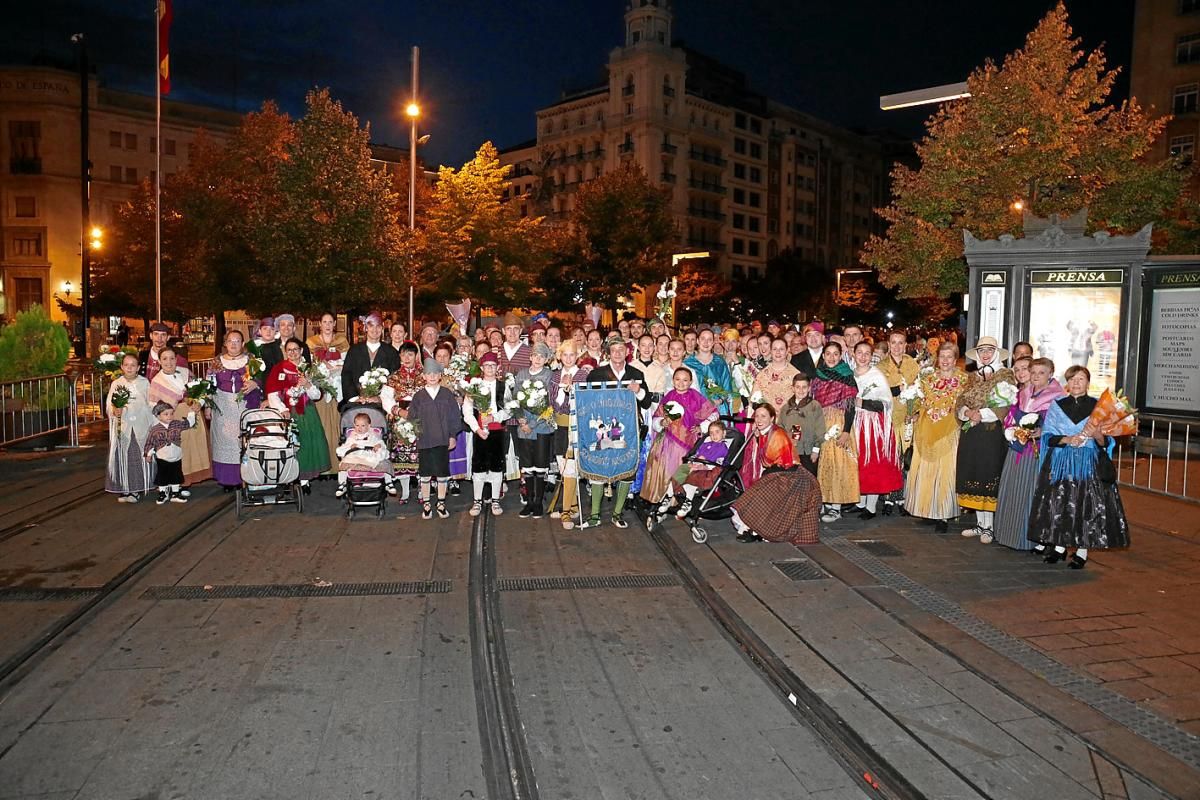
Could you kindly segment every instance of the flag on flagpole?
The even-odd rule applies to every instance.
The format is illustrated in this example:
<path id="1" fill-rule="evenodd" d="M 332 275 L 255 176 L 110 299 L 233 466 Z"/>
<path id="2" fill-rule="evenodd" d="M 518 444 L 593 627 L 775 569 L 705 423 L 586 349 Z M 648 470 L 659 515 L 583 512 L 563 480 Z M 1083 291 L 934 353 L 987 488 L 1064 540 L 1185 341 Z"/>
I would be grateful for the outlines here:
<path id="1" fill-rule="evenodd" d="M 159 89 L 162 96 L 170 93 L 169 43 L 169 31 L 173 16 L 172 11 L 172 0 L 158 0 L 158 39 Z"/>

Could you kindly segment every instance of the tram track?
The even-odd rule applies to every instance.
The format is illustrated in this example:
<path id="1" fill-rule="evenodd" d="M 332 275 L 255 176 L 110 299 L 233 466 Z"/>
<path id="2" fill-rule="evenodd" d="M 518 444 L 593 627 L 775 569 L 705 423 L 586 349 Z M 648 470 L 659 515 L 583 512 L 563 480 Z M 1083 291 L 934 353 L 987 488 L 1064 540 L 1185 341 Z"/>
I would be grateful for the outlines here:
<path id="1" fill-rule="evenodd" d="M 96 612 L 123 597 L 131 584 L 177 546 L 233 508 L 232 501 L 218 502 L 214 507 L 169 536 L 126 566 L 68 612 L 59 617 L 37 634 L 34 639 L 0 663 L 0 696 L 9 693 L 17 686 L 24 675 L 23 670 L 54 649 L 67 637 L 76 632 L 93 618 Z"/>
<path id="2" fill-rule="evenodd" d="M 52 507 L 42 509 L 0 527 L 0 542 L 6 541 L 22 533 L 39 527 L 46 522 L 61 516 L 89 502 L 105 495 L 103 479 L 97 479 L 76 485 L 50 495 L 38 497 L 31 505 L 39 506 L 45 503 L 53 504 Z M 86 490 L 81 494 L 69 496 L 81 488 Z"/>

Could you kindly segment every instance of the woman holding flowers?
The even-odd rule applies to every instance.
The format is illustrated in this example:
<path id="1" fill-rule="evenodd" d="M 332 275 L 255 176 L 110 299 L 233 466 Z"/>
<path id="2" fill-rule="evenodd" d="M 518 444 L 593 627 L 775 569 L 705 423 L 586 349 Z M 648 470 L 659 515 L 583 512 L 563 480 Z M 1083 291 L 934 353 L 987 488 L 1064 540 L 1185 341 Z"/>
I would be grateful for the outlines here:
<path id="1" fill-rule="evenodd" d="M 336 454 L 340 433 L 340 418 L 338 411 L 342 391 L 341 376 L 346 354 L 350 346 L 344 334 L 337 332 L 336 315 L 327 311 L 321 316 L 318 331 L 309 337 L 306 342 L 312 355 L 313 364 L 325 374 L 334 391 L 323 393 L 322 398 L 314 402 L 325 433 L 330 456 L 331 470 L 335 471 L 340 459 Z"/>
<path id="2" fill-rule="evenodd" d="M 216 390 L 213 408 L 206 410 L 206 417 L 211 421 L 212 466 L 214 479 L 228 491 L 240 485 L 240 416 L 242 411 L 259 407 L 262 396 L 260 384 L 265 368 L 263 361 L 245 352 L 243 335 L 240 331 L 232 330 L 226 334 L 223 353 L 218 357 L 215 371 L 209 374 L 215 380 Z"/>
<path id="3" fill-rule="evenodd" d="M 957 417 L 962 424 L 956 467 L 956 487 L 959 506 L 975 510 L 977 525 L 962 532 L 965 537 L 991 535 L 1000 477 L 1007 452 L 1003 421 L 1017 394 L 1016 379 L 1011 370 L 1002 365 L 1009 352 L 1001 348 L 992 336 L 980 337 L 975 347 L 967 351 L 967 358 L 976 361 L 977 370 L 969 376 L 966 387 L 956 403 Z"/>
<path id="4" fill-rule="evenodd" d="M 560 365 L 551 380 L 549 395 L 555 414 L 554 450 L 561 482 L 562 501 L 561 512 L 551 510 L 551 516 L 561 516 L 563 528 L 569 530 L 573 528 L 578 511 L 578 479 L 574 461 L 575 456 L 570 438 L 570 421 L 575 385 L 584 381 L 592 369 L 588 366 L 578 366 L 579 350 L 577 343 L 571 338 L 560 343 L 556 359 Z"/>
<path id="5" fill-rule="evenodd" d="M 175 351 L 168 346 L 158 352 L 159 369 L 150 384 L 148 403 L 152 407 L 159 401 L 170 403 L 175 409 L 175 419 L 186 419 L 188 413 L 196 413 L 196 424 L 181 433 L 182 465 L 185 486 L 200 482 L 212 477 L 211 463 L 208 451 L 208 431 L 202 415 L 197 413 L 212 391 L 213 384 L 206 380 L 191 380 L 187 369 L 178 365 L 178 361 Z M 185 487 L 180 494 L 185 497 L 191 495 Z"/>
<path id="6" fill-rule="evenodd" d="M 710 422 L 717 418 L 717 407 L 692 386 L 692 372 L 685 367 L 679 367 L 672 375 L 672 389 L 665 393 L 653 415 L 651 427 L 657 433 L 648 455 L 640 496 L 649 503 L 657 504 L 663 501 L 670 488 L 672 480 L 684 457 Z"/>
<path id="7" fill-rule="evenodd" d="M 1005 419 L 1005 436 L 1009 446 L 1000 480 L 993 536 L 1002 545 L 1018 550 L 1028 550 L 1034 545 L 1027 538 L 1029 513 L 1036 480 L 1042 422 L 1052 403 L 1064 395 L 1064 391 L 1053 375 L 1056 367 L 1051 359 L 1022 357 L 1013 362 L 1013 371 L 1020 385 L 1017 399 Z M 980 537 L 982 542 L 989 543 L 991 538 Z"/>
<path id="8" fill-rule="evenodd" d="M 730 403 L 733 391 L 732 377 L 726 361 L 714 353 L 715 336 L 709 328 L 699 332 L 696 338 L 696 351 L 687 357 L 684 363 L 696 376 L 696 387 L 706 398 L 712 402 L 724 413 L 728 413 L 731 408 Z"/>
<path id="9" fill-rule="evenodd" d="M 423 385 L 422 366 L 418 361 L 419 347 L 413 341 L 405 341 L 399 349 L 400 365 L 387 377 L 385 385 L 380 389 L 381 401 L 385 412 L 389 414 L 391 420 L 407 419 L 409 406 L 417 390 Z M 411 477 L 417 475 L 418 459 L 416 440 L 405 436 L 395 435 L 391 437 L 391 458 L 395 475 L 399 482 L 402 504 L 407 502 L 410 496 Z"/>
<path id="10" fill-rule="evenodd" d="M 487 351 L 479 356 L 481 375 L 469 379 L 464 387 L 463 420 L 472 432 L 472 478 L 474 498 L 469 514 L 477 517 L 482 511 L 486 491 L 490 490 L 491 513 L 496 517 L 504 513 L 500 503 L 509 439 L 505 423 L 510 415 L 504 403 L 504 381 L 498 378 L 499 358 L 495 352 Z"/>
<path id="11" fill-rule="evenodd" d="M 770 403 L 774 408 L 779 409 L 793 396 L 792 387 L 792 378 L 799 372 L 790 362 L 787 342 L 782 339 L 776 339 L 771 343 L 770 360 L 758 373 L 754 381 L 750 397 Z"/>
<path id="12" fill-rule="evenodd" d="M 938 532 L 945 532 L 948 527 L 947 520 L 958 515 L 955 473 L 960 424 L 954 414 L 955 405 L 967 382 L 967 374 L 957 367 L 958 347 L 952 341 L 938 345 L 935 367 L 922 368 L 919 380 L 920 396 L 916 399 L 916 417 L 913 426 L 913 454 L 906 485 L 904 507 L 911 516 L 935 520 Z"/>
<path id="13" fill-rule="evenodd" d="M 843 359 L 841 344 L 832 341 L 825 345 L 812 385 L 812 395 L 822 406 L 826 427 L 826 433 L 821 447 L 817 473 L 824 505 L 821 521 L 832 522 L 841 518 L 841 504 L 857 503 L 860 497 L 857 464 L 850 432 L 855 412 L 855 400 L 859 391 L 853 372 Z"/>
<path id="14" fill-rule="evenodd" d="M 1115 440 L 1093 418 L 1099 402 L 1087 394 L 1091 376 L 1086 367 L 1076 365 L 1066 369 L 1067 395 L 1051 404 L 1043 422 L 1039 470 L 1029 520 L 1029 537 L 1039 542 L 1034 551 L 1046 551 L 1045 562 L 1055 563 L 1065 557 L 1067 548 L 1076 548 L 1068 564 L 1073 570 L 1086 567 L 1089 550 L 1128 546 L 1130 541 L 1128 524 L 1115 480 L 1116 474 L 1110 459 Z"/>
<path id="15" fill-rule="evenodd" d="M 300 370 L 304 362 L 302 341 L 293 337 L 283 343 L 284 360 L 273 367 L 266 380 L 267 404 L 278 410 L 286 417 L 290 417 L 296 425 L 300 445 L 297 453 L 300 483 L 306 494 L 310 493 L 309 481 L 330 469 L 330 465 L 324 431 L 314 401 L 321 399 L 322 391 Z"/>
<path id="16" fill-rule="evenodd" d="M 896 439 L 892 431 L 892 394 L 887 378 L 872 362 L 875 351 L 870 343 L 862 340 L 854 348 L 854 373 L 858 391 L 852 429 L 858 456 L 858 479 L 860 496 L 857 502 L 862 520 L 875 518 L 878 497 L 900 489 L 903 485 Z"/>
<path id="17" fill-rule="evenodd" d="M 540 518 L 543 514 L 546 477 L 551 462 L 556 424 L 549 393 L 554 373 L 545 366 L 553 354 L 545 343 L 537 343 L 530 350 L 530 366 L 515 373 L 508 384 L 508 403 L 517 422 L 515 445 L 525 490 L 525 504 L 518 515 L 523 518 Z"/>
<path id="18" fill-rule="evenodd" d="M 140 365 L 136 354 L 124 354 L 120 362 L 121 374 L 110 385 L 107 398 L 107 412 L 109 419 L 109 450 L 105 484 L 105 491 L 119 495 L 118 502 L 137 503 L 141 493 L 148 492 L 153 485 L 151 465 L 145 460 L 143 448 L 150 426 L 154 422 L 149 401 L 150 383 L 138 374 Z"/>

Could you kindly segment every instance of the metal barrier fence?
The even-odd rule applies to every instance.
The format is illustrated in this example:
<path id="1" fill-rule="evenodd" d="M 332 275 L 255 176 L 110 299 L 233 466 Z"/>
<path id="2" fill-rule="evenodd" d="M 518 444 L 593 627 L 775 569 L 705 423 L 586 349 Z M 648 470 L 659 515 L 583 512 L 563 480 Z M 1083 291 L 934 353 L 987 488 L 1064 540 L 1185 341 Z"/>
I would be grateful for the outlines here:
<path id="1" fill-rule="evenodd" d="M 1140 431 L 1127 442 L 1118 442 L 1114 458 L 1119 483 L 1142 490 L 1195 502 L 1200 502 L 1200 441 L 1200 423 L 1175 418 L 1144 414 L 1140 420 Z"/>
<path id="2" fill-rule="evenodd" d="M 44 437 L 48 440 L 66 438 L 73 447 L 78 444 L 76 418 L 75 381 L 64 374 L 60 374 L 0 383 L 0 445 L 25 443 Z"/>

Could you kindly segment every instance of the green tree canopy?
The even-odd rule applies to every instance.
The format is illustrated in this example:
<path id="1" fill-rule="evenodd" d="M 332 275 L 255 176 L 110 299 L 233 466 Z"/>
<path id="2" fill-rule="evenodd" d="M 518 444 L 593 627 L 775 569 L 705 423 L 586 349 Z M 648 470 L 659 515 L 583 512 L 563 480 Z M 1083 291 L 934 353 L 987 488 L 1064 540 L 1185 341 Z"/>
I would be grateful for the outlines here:
<path id="1" fill-rule="evenodd" d="M 1021 215 L 1012 209 L 1018 199 L 1026 209 L 1041 216 L 1070 213 L 1088 206 L 1092 228 L 1128 233 L 1167 214 L 1177 206 L 1187 176 L 1174 161 L 1152 163 L 1145 157 L 1164 129 L 1167 119 L 1149 119 L 1134 100 L 1117 107 L 1106 104 L 1118 72 L 1107 69 L 1102 51 L 1084 52 L 1072 32 L 1061 1 L 1028 36 L 1023 48 L 1005 57 L 1002 67 L 989 61 L 968 78 L 969 98 L 944 104 L 927 123 L 927 133 L 917 148 L 922 166 L 916 171 L 898 165 L 893 172 L 895 200 L 881 212 L 891 225 L 885 237 L 872 236 L 865 246 L 864 260 L 878 269 L 883 284 L 896 287 L 902 297 L 943 296 L 967 287 L 962 232 L 963 228 L 984 239 L 1021 231 Z"/>

